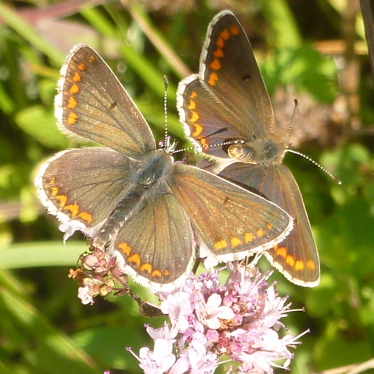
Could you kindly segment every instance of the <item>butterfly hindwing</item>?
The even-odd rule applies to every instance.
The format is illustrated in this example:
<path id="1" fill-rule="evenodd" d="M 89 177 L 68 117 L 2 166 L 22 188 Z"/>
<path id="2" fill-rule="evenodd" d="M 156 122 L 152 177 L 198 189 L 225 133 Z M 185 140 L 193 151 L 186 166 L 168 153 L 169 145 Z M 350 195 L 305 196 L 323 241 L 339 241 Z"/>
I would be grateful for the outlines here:
<path id="1" fill-rule="evenodd" d="M 318 284 L 320 276 L 319 262 L 318 253 L 305 207 L 299 188 L 295 179 L 288 167 L 282 164 L 276 164 L 271 166 L 251 165 L 247 165 L 243 163 L 236 163 L 229 166 L 219 174 L 229 180 L 234 180 L 242 186 L 246 186 L 255 191 L 260 191 L 263 195 L 290 214 L 294 219 L 294 228 L 286 238 L 280 243 L 266 251 L 265 254 L 274 267 L 283 272 L 288 279 L 297 284 L 302 285 L 314 286 Z"/>
<path id="2" fill-rule="evenodd" d="M 255 194 L 249 192 L 210 173 L 200 169 L 185 165 L 176 165 L 176 170 L 172 178 L 170 187 L 178 200 L 184 208 L 197 228 L 201 238 L 211 251 L 223 261 L 239 259 L 256 252 L 260 252 L 280 241 L 287 236 L 292 228 L 292 218 L 285 212 L 281 210 L 274 204 Z"/>
<path id="3" fill-rule="evenodd" d="M 89 235 L 93 235 L 106 219 L 116 206 L 129 187 L 129 180 L 131 180 L 131 174 L 137 162 L 108 148 L 91 147 L 91 148 L 74 149 L 60 152 L 43 165 L 35 181 L 39 197 L 50 213 L 56 215 L 65 225 L 75 227 Z"/>
<path id="4" fill-rule="evenodd" d="M 142 198 L 136 210 L 136 214 L 131 214 L 115 236 L 110 247 L 112 251 L 116 250 L 121 254 L 124 260 L 126 273 L 136 277 L 141 284 L 147 285 L 151 282 L 166 284 L 177 282 L 184 274 L 189 273 L 193 264 L 194 254 L 194 244 L 191 222 L 185 211 L 172 193 L 163 193 L 156 197 L 151 194 Z"/>

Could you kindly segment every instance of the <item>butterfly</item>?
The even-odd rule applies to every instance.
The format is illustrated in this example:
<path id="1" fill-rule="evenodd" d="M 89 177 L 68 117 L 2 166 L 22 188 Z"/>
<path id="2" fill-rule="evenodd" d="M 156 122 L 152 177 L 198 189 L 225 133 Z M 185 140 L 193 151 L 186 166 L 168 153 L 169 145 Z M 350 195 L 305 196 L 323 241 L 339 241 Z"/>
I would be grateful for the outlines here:
<path id="1" fill-rule="evenodd" d="M 92 141 L 101 145 L 67 150 L 58 153 L 42 165 L 35 182 L 39 198 L 48 211 L 61 221 L 60 229 L 65 232 L 64 239 L 68 238 L 74 231 L 79 230 L 92 238 L 94 247 L 103 248 L 120 262 L 121 269 L 139 283 L 154 290 L 168 290 L 180 285 L 190 272 L 195 260 L 195 248 L 201 241 L 221 261 L 241 259 L 251 252 L 258 252 L 270 247 L 281 241 L 292 229 L 293 221 L 289 214 L 271 202 L 207 171 L 173 160 L 173 146 L 157 149 L 155 139 L 148 124 L 115 75 L 101 57 L 90 46 L 78 45 L 71 50 L 62 69 L 55 103 L 58 125 L 64 133 Z"/>
<path id="2" fill-rule="evenodd" d="M 186 136 L 193 141 L 203 154 L 209 158 L 216 165 L 209 168 L 221 176 L 242 186 L 257 191 L 286 211 L 294 218 L 295 224 L 291 233 L 281 242 L 264 252 L 269 262 L 289 280 L 297 285 L 311 287 L 318 285 L 320 278 L 320 269 L 319 256 L 303 200 L 297 182 L 287 166 L 282 163 L 288 146 L 274 134 L 275 119 L 270 99 L 247 36 L 238 20 L 232 12 L 226 10 L 217 14 L 209 25 L 200 60 L 199 72 L 183 79 L 178 85 L 177 98 L 177 105 L 181 121 L 184 125 Z"/>

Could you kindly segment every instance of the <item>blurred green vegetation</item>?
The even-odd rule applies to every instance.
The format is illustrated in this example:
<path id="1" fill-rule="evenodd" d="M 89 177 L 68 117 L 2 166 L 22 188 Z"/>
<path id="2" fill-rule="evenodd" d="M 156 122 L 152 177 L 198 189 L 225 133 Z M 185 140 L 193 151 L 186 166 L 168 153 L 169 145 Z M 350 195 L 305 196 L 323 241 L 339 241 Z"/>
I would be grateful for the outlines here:
<path id="1" fill-rule="evenodd" d="M 341 187 L 306 160 L 290 154 L 286 159 L 300 184 L 320 252 L 322 271 L 321 285 L 313 289 L 304 289 L 291 284 L 278 274 L 274 275 L 282 295 L 288 294 L 295 308 L 306 308 L 305 313 L 293 313 L 284 322 L 296 334 L 310 328 L 310 333 L 303 337 L 291 367 L 292 373 L 307 373 L 365 361 L 374 356 L 374 190 L 373 158 L 374 78 L 369 70 L 365 46 L 359 13 L 352 15 L 356 23 L 357 54 L 344 56 L 345 23 L 349 1 L 268 1 L 264 0 L 215 2 L 203 1 L 59 1 L 34 0 L 26 2 L 0 1 L 0 335 L 0 372 L 16 374 L 102 373 L 106 369 L 114 369 L 112 373 L 140 373 L 137 362 L 125 348 L 131 346 L 135 352 L 149 343 L 143 324 L 161 325 L 162 319 L 140 318 L 137 306 L 128 296 L 100 299 L 92 306 L 82 306 L 77 297 L 77 284 L 67 277 L 69 268 L 74 267 L 79 255 L 87 249 L 84 238 L 63 245 L 57 222 L 39 206 L 33 185 L 33 178 L 40 163 L 55 152 L 75 145 L 74 141 L 60 134 L 55 124 L 53 103 L 59 71 L 65 56 L 73 45 L 84 42 L 95 48 L 114 70 L 149 122 L 158 141 L 163 139 L 164 120 L 163 105 L 163 75 L 167 74 L 170 82 L 168 120 L 170 134 L 179 141 L 180 148 L 185 145 L 175 106 L 175 89 L 179 80 L 198 69 L 198 60 L 208 23 L 217 12 L 226 8 L 233 10 L 244 26 L 252 43 L 270 92 L 274 97 L 275 110 L 285 129 L 289 127 L 294 97 L 300 100 L 292 131 L 296 134 L 295 147 L 327 167 L 343 181 Z M 277 105 L 277 92 L 287 92 L 291 86 L 293 92 L 285 99 L 291 104 L 291 111 L 284 115 L 282 104 Z M 347 59 L 357 67 L 350 90 L 345 82 Z M 146 299 L 151 297 L 143 288 L 133 286 Z M 359 107 L 352 106 L 349 97 L 356 97 Z"/>

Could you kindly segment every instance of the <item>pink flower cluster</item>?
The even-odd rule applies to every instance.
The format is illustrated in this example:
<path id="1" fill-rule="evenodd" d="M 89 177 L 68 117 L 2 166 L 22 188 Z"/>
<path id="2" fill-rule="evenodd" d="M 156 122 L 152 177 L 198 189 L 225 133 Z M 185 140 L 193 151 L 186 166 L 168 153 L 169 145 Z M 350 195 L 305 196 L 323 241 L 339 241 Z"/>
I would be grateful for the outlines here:
<path id="1" fill-rule="evenodd" d="M 162 302 L 160 306 L 163 313 L 168 314 L 171 322 L 158 329 L 147 326 L 147 331 L 154 341 L 153 351 L 146 347 L 140 350 L 138 359 L 145 374 L 206 374 L 213 373 L 219 364 L 230 363 L 230 373 L 273 373 L 274 366 L 287 369 L 293 356 L 288 348 L 299 344 L 299 336 L 293 336 L 279 320 L 292 311 L 286 298 L 279 297 L 274 285 L 268 285 L 269 274 L 262 275 L 257 269 L 234 263 L 227 263 L 230 274 L 224 285 L 220 284 L 219 278 L 220 272 L 206 273 L 199 276 L 191 276 L 180 289 L 160 295 Z M 282 336 L 278 333 L 282 330 Z"/>
<path id="2" fill-rule="evenodd" d="M 75 270 L 70 269 L 69 277 L 77 280 L 79 285 L 78 292 L 78 296 L 81 300 L 82 304 L 93 304 L 96 296 L 100 295 L 104 297 L 114 292 L 118 295 L 130 292 L 128 285 L 128 277 L 124 274 L 122 270 L 118 265 L 117 259 L 102 249 L 91 247 L 90 250 L 82 254 L 78 260 L 80 268 Z"/>

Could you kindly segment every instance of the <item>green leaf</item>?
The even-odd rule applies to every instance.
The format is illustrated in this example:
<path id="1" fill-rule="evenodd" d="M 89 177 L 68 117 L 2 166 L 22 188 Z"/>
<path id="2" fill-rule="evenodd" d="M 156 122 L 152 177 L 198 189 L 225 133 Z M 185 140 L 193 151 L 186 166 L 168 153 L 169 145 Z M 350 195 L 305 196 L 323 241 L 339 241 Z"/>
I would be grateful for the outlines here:
<path id="1" fill-rule="evenodd" d="M 93 357 L 95 357 L 103 366 L 118 369 L 128 370 L 132 372 L 139 370 L 139 363 L 126 348 L 130 347 L 136 352 L 144 343 L 144 337 L 139 333 L 140 329 L 138 324 L 130 324 L 125 322 L 126 327 L 104 327 L 92 328 L 82 331 L 75 335 L 74 339 L 77 344 Z"/>
<path id="2" fill-rule="evenodd" d="M 47 147 L 61 149 L 66 147 L 68 143 L 68 139 L 67 136 L 62 134 L 56 125 L 56 120 L 52 112 L 48 111 L 41 105 L 34 105 L 36 106 L 31 106 L 21 111 L 16 115 L 15 120 L 18 126 L 41 143 Z"/>
<path id="3" fill-rule="evenodd" d="M 63 62 L 65 58 L 64 54 L 58 49 L 51 44 L 44 38 L 39 34 L 33 26 L 26 22 L 24 18 L 20 16 L 17 12 L 5 4 L 0 2 L 0 13 L 4 21 L 11 27 L 16 31 L 31 44 L 35 47 L 41 51 L 46 55 L 54 62 L 56 66 L 60 66 Z"/>
<path id="4" fill-rule="evenodd" d="M 66 335 L 54 328 L 48 320 L 30 304 L 23 298 L 11 293 L 6 290 L 2 290 L 0 297 L 0 304 L 4 311 L 12 315 L 12 320 L 24 329 L 23 334 L 20 338 L 28 338 L 32 344 L 20 353 L 26 361 L 39 372 L 59 374 L 73 373 L 88 374 L 102 374 L 103 369 L 98 367 L 98 365 Z"/>
<path id="5" fill-rule="evenodd" d="M 273 33 L 271 39 L 273 42 L 280 50 L 286 48 L 299 46 L 301 42 L 301 39 L 297 25 L 286 1 L 282 0 L 273 1 L 261 0 L 261 8 L 271 26 Z"/>
<path id="6" fill-rule="evenodd" d="M 62 244 L 62 239 L 58 242 L 36 242 L 13 244 L 8 248 L 0 251 L 0 269 L 14 269 L 35 267 L 44 266 L 60 266 L 75 265 L 80 254 L 84 252 L 87 248 L 84 241 L 80 242 L 69 241 L 66 245 Z"/>

